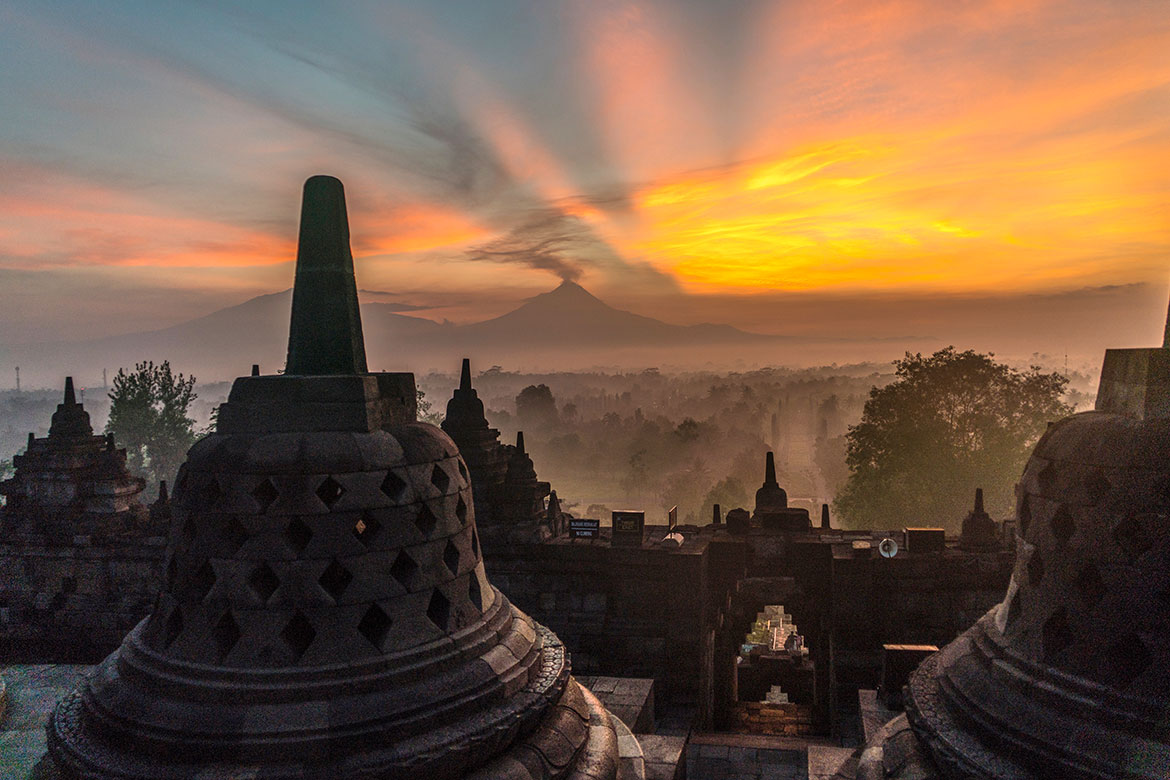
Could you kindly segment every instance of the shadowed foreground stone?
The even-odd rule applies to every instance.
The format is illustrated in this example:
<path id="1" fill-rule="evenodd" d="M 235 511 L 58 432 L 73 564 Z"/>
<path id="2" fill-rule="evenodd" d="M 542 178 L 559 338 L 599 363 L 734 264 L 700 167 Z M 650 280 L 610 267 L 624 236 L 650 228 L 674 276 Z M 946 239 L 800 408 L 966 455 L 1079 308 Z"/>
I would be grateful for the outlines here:
<path id="1" fill-rule="evenodd" d="M 48 727 L 50 754 L 67 778 L 614 778 L 636 764 L 627 745 L 622 765 L 614 722 L 595 697 L 570 677 L 569 654 L 553 634 L 513 607 L 484 574 L 467 467 L 450 437 L 415 418 L 413 375 L 364 373 L 361 342 L 345 216 L 339 181 L 314 176 L 306 186 L 287 374 L 239 378 L 220 412 L 218 430 L 192 447 L 175 487 L 165 583 L 152 615 L 137 626 L 87 683 L 60 702 Z M 332 363 L 333 346 L 341 344 L 345 359 Z"/>
<path id="2" fill-rule="evenodd" d="M 893 720 L 861 756 L 858 778 L 995 778 L 999 780 L 1141 778 L 1170 778 L 1170 521 L 1170 385 L 1144 368 L 1170 365 L 1170 349 L 1108 350 L 1095 411 L 1077 414 L 1051 425 L 1036 447 L 1017 486 L 1017 562 L 1005 598 L 972 627 L 917 668 L 906 687 L 906 714 Z M 1113 369 L 1124 365 L 1144 367 L 1140 377 Z"/>

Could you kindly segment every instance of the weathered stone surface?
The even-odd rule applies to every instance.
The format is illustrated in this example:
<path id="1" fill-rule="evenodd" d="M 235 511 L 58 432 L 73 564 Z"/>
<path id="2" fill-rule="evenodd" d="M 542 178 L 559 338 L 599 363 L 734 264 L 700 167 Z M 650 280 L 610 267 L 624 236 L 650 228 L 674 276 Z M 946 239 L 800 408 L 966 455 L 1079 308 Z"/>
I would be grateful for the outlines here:
<path id="1" fill-rule="evenodd" d="M 0 484 L 8 505 L 0 509 L 0 656 L 9 661 L 94 662 L 115 648 L 123 635 L 148 613 L 161 579 L 168 507 L 164 498 L 148 509 L 138 501 L 145 482 L 126 471 L 126 452 L 115 448 L 110 436 L 94 436 L 85 410 L 76 400 L 71 377 L 67 379 L 63 402 L 55 411 L 48 438 L 31 437 L 27 451 L 15 457 L 16 476 Z"/>
<path id="2" fill-rule="evenodd" d="M 45 726 L 55 702 L 82 681 L 92 667 L 82 665 L 37 664 L 0 666 L 0 776 L 8 780 L 24 780 L 28 778 L 47 778 L 48 761 L 44 759 L 46 744 Z"/>
<path id="3" fill-rule="evenodd" d="M 518 433 L 517 446 L 501 445 L 498 430 L 489 427 L 482 403 L 472 385 L 469 359 L 463 359 L 460 384 L 449 401 L 442 428 L 460 448 L 472 481 L 477 524 L 489 551 L 520 542 L 539 541 L 564 534 L 569 516 L 562 512 L 548 482 L 539 481 L 533 462 L 525 450 L 522 432 Z"/>
<path id="4" fill-rule="evenodd" d="M 621 763 L 615 727 L 598 701 L 569 677 L 569 657 L 558 638 L 513 607 L 484 574 L 468 471 L 454 443 L 440 429 L 414 421 L 413 376 L 389 380 L 364 373 L 353 278 L 339 182 L 314 179 L 307 184 L 290 345 L 290 374 L 237 379 L 216 431 L 191 449 L 175 487 L 164 584 L 152 611 L 78 689 L 61 701 L 48 728 L 51 755 L 63 776 L 88 778 L 371 777 L 552 777 L 642 778 L 634 760 Z M 356 350 L 352 361 L 328 362 L 340 345 Z M 334 331 L 317 339 L 314 327 Z"/>
<path id="5" fill-rule="evenodd" d="M 1170 587 L 1170 416 L 1165 415 L 1170 388 L 1146 381 L 1138 398 L 1132 372 L 1121 371 L 1121 352 L 1153 366 L 1167 361 L 1163 350 L 1109 351 L 1096 412 L 1081 413 L 1051 425 L 1038 444 L 1017 487 L 1017 563 L 1004 599 L 943 650 L 927 658 L 909 678 L 905 719 L 894 720 L 871 746 L 857 776 L 1028 779 L 1036 778 L 1159 778 L 1170 776 L 1170 736 L 1165 717 L 1170 705 L 1170 624 L 1164 606 Z M 884 772 L 878 772 L 875 756 L 881 756 Z"/>

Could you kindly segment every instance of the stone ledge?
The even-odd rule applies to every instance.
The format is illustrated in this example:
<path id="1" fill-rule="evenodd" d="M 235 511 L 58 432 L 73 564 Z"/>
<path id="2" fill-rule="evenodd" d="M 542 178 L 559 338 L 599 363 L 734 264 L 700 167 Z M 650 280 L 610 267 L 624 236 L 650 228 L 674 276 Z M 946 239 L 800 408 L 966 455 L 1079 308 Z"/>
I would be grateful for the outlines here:
<path id="1" fill-rule="evenodd" d="M 636 734 L 651 733 L 654 728 L 655 717 L 654 708 L 654 680 L 647 678 L 624 678 L 600 676 L 576 676 L 577 680 L 601 700 L 608 711 L 617 717 Z"/>

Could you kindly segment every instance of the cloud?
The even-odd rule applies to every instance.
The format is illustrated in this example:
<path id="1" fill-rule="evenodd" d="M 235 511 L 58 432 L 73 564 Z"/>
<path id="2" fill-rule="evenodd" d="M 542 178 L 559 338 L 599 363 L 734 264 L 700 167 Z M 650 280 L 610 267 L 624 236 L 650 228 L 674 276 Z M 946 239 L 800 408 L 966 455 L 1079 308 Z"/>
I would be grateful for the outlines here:
<path id="1" fill-rule="evenodd" d="M 977 1 L 954 7 L 909 0 L 866 4 L 720 3 L 710 0 L 646 3 L 619 0 L 442 4 L 402 2 L 276 12 L 271 4 L 172 6 L 144 15 L 120 6 L 9 5 L 0 32 L 0 103 L 19 107 L 0 131 L 0 163 L 8 189 L 0 198 L 0 267 L 117 267 L 129 290 L 163 268 L 177 296 L 211 279 L 236 289 L 286 285 L 296 232 L 296 184 L 306 174 L 329 170 L 347 181 L 355 254 L 372 287 L 407 290 L 450 284 L 450 294 L 532 292 L 554 275 L 613 293 L 726 295 L 732 317 L 737 296 L 781 289 L 856 294 L 1050 290 L 1160 278 L 1166 257 L 1165 171 L 1170 160 L 1166 50 L 1170 24 L 1158 3 Z M 72 284 L 44 311 L 71 312 Z M 139 300 L 129 296 L 105 304 L 112 319 Z"/>
<path id="2" fill-rule="evenodd" d="M 404 312 L 428 310 L 437 307 L 433 306 L 414 304 L 397 301 L 381 301 L 377 304 L 385 310 L 395 312 Z M 380 298 L 385 297 L 400 297 L 401 293 L 363 289 L 358 289 L 359 295 L 376 297 Z"/>
<path id="3" fill-rule="evenodd" d="M 466 258 L 475 261 L 522 265 L 530 268 L 552 272 L 562 279 L 574 281 L 580 279 L 587 263 L 584 258 L 588 251 L 595 248 L 596 240 L 582 221 L 555 208 L 545 208 L 533 212 L 522 222 L 500 237 L 471 248 L 466 252 Z"/>

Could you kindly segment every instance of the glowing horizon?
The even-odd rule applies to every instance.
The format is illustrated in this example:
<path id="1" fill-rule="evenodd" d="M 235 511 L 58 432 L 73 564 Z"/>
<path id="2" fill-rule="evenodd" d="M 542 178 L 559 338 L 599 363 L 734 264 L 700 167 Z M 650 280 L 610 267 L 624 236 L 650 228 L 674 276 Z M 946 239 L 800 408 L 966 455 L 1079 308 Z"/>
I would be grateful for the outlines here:
<path id="1" fill-rule="evenodd" d="M 292 260 L 299 181 L 321 171 L 345 180 L 362 286 L 416 296 L 432 310 L 489 311 L 468 297 L 489 289 L 515 297 L 551 287 L 557 275 L 627 299 L 781 294 L 1026 294 L 1165 281 L 1170 237 L 1170 21 L 1158 2 L 978 2 L 955 8 L 908 0 L 863 5 L 567 0 L 541 7 L 467 4 L 445 14 L 428 3 L 355 4 L 342 11 L 165 6 L 137 15 L 129 3 L 93 11 L 83 4 L 18 2 L 0 10 L 0 67 L 11 73 L 0 99 L 23 110 L 0 133 L 0 273 L 39 274 L 69 290 L 99 284 L 211 302 L 282 289 Z M 175 309 L 158 306 L 159 323 Z"/>

